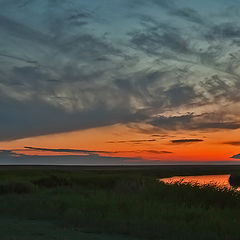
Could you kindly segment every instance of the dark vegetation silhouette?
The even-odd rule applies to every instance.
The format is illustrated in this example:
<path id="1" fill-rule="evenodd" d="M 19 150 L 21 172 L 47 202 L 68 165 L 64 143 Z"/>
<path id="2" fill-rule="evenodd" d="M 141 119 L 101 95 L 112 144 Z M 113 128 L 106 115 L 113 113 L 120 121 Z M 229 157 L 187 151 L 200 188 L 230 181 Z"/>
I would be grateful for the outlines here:
<path id="1" fill-rule="evenodd" d="M 132 238 L 149 240 L 153 239 L 182 240 L 211 240 L 221 240 L 225 239 L 238 240 L 240 235 L 239 225 L 240 219 L 240 193 L 233 189 L 214 187 L 210 185 L 199 186 L 195 184 L 184 184 L 180 182 L 170 185 L 158 182 L 157 178 L 170 174 L 165 172 L 160 173 L 155 170 L 145 171 L 140 170 L 134 171 L 75 171 L 20 170 L 16 171 L 5 171 L 0 173 L 0 209 L 2 216 L 26 219 L 46 220 L 52 222 L 57 221 L 60 227 L 79 229 L 84 232 L 116 234 L 123 234 Z"/>
<path id="2" fill-rule="evenodd" d="M 240 173 L 232 173 L 229 178 L 229 182 L 231 186 L 236 187 L 240 187 Z"/>

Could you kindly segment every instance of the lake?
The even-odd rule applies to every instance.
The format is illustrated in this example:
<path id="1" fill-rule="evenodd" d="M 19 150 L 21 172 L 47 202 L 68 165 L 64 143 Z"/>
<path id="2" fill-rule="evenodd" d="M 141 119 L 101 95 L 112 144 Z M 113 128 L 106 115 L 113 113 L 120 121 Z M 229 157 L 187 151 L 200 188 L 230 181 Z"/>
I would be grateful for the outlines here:
<path id="1" fill-rule="evenodd" d="M 229 180 L 230 174 L 227 174 L 223 175 L 209 175 L 191 176 L 177 176 L 166 178 L 162 178 L 158 180 L 167 184 L 173 184 L 177 182 L 188 183 L 193 184 L 197 184 L 201 186 L 204 185 L 208 184 L 213 185 L 220 187 L 224 187 L 237 190 L 240 191 L 240 187 L 234 188 L 230 185 Z"/>

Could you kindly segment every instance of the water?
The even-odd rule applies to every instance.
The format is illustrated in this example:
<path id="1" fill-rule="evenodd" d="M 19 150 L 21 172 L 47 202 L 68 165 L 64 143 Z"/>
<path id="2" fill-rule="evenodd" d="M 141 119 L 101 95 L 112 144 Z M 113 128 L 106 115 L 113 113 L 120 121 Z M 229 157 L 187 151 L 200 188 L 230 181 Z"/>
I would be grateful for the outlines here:
<path id="1" fill-rule="evenodd" d="M 220 187 L 226 187 L 224 188 L 234 189 L 240 191 L 240 187 L 234 188 L 230 185 L 229 180 L 230 175 L 228 174 L 224 174 L 226 175 L 210 175 L 192 176 L 177 176 L 166 178 L 162 178 L 158 180 L 167 184 L 173 184 L 177 182 L 188 183 L 193 184 L 197 184 L 200 186 L 208 184 L 213 185 Z"/>

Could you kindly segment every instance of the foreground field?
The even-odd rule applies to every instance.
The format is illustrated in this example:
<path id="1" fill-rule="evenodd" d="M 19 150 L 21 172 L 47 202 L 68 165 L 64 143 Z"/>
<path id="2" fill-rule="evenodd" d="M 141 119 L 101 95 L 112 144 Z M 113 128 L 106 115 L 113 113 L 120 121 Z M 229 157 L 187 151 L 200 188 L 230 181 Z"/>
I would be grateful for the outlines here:
<path id="1" fill-rule="evenodd" d="M 10 170 L 5 168 L 0 172 L 0 209 L 1 213 L 0 224 L 0 237 L 5 240 L 38 239 L 68 239 L 125 240 L 132 239 L 203 240 L 239 239 L 240 233 L 239 225 L 240 219 L 240 193 L 232 190 L 215 188 L 208 186 L 201 187 L 181 184 L 167 185 L 157 182 L 155 178 L 177 174 L 226 173 L 226 171 L 237 171 L 237 168 L 228 169 L 219 167 L 213 168 L 170 168 L 132 169 L 101 169 L 89 170 L 49 169 L 34 169 L 36 168 Z"/>
<path id="2" fill-rule="evenodd" d="M 47 221 L 31 219 L 22 219 L 10 217 L 2 216 L 0 219 L 0 236 L 2 240 L 66 240 L 70 239 L 93 240 L 135 240 L 129 237 L 118 235 L 108 234 L 90 233 L 86 233 L 82 232 L 75 228 L 64 227 L 58 224 L 58 222 L 51 221 Z"/>

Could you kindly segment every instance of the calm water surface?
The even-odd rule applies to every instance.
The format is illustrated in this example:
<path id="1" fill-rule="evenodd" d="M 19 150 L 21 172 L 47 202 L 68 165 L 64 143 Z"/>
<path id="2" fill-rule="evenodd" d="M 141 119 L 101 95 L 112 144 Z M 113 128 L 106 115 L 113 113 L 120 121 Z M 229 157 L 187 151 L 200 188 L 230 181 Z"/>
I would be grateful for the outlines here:
<path id="1" fill-rule="evenodd" d="M 240 187 L 236 188 L 234 188 L 230 185 L 229 180 L 230 175 L 228 174 L 224 174 L 226 175 L 210 175 L 192 176 L 177 176 L 166 178 L 162 178 L 158 180 L 161 181 L 167 184 L 173 184 L 180 181 L 183 183 L 188 183 L 197 184 L 201 186 L 207 184 L 213 185 L 221 187 L 226 187 L 232 189 L 234 189 L 240 191 Z"/>

